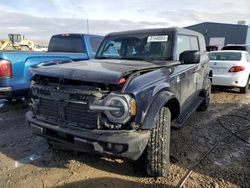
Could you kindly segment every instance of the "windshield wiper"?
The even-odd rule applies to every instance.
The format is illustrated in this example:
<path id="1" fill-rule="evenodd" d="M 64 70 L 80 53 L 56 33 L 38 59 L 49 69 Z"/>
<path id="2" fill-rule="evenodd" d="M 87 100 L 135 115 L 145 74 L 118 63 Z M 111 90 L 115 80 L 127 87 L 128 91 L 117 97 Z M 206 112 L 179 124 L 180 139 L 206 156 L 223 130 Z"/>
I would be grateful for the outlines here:
<path id="1" fill-rule="evenodd" d="M 142 57 L 122 57 L 119 59 L 130 60 L 144 60 L 144 58 Z"/>
<path id="2" fill-rule="evenodd" d="M 132 60 L 141 61 L 145 61 L 150 63 L 154 63 L 162 61 L 163 60 L 158 60 L 153 58 L 139 57 L 123 57 L 119 59 L 128 60 Z"/>

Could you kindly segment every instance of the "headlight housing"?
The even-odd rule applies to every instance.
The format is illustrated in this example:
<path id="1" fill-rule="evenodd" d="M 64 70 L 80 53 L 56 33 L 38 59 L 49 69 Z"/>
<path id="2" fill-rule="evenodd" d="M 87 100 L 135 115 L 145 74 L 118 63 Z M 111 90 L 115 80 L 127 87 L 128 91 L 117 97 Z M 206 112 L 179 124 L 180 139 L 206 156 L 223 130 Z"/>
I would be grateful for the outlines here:
<path id="1" fill-rule="evenodd" d="M 132 116 L 135 116 L 136 112 L 136 108 L 135 99 L 130 96 L 131 95 L 123 94 L 117 94 L 111 93 L 104 99 L 100 102 L 90 105 L 90 109 L 95 111 L 99 111 L 104 113 L 107 117 L 110 122 L 123 124 L 127 123 Z"/>

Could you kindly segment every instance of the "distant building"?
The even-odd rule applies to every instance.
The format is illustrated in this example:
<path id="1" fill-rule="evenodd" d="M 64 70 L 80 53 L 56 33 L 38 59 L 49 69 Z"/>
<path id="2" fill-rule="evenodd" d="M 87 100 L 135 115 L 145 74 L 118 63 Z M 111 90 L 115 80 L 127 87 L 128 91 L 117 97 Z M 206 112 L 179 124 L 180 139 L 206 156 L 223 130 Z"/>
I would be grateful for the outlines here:
<path id="1" fill-rule="evenodd" d="M 250 26 L 246 25 L 244 21 L 239 21 L 238 24 L 228 24 L 220 23 L 206 22 L 186 27 L 188 29 L 190 29 L 201 33 L 204 35 L 207 47 L 208 46 L 217 46 L 220 48 L 219 49 L 228 44 L 250 44 Z"/>

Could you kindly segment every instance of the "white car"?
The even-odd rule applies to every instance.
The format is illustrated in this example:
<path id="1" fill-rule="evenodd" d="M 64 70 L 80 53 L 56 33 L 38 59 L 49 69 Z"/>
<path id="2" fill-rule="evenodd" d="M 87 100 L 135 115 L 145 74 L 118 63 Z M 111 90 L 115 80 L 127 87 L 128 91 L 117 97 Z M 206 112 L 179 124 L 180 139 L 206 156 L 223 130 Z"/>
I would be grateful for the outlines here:
<path id="1" fill-rule="evenodd" d="M 34 47 L 34 51 L 41 52 L 47 52 L 48 51 L 48 47 L 46 46 L 37 45 Z"/>
<path id="2" fill-rule="evenodd" d="M 209 52 L 208 55 L 210 60 L 209 65 L 212 70 L 213 74 L 212 81 L 212 85 L 221 86 L 237 87 L 240 88 L 240 92 L 243 93 L 247 93 L 249 85 L 250 71 L 250 56 L 248 52 L 244 51 L 228 50 L 225 51 L 221 50 L 223 51 L 219 51 Z"/>

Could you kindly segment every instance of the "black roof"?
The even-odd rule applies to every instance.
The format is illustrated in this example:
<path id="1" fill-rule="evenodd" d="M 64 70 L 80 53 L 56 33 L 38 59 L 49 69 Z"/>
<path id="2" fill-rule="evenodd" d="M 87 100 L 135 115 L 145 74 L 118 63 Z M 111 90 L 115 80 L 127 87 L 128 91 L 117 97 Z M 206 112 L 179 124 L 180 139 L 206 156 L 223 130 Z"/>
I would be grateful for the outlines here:
<path id="1" fill-rule="evenodd" d="M 143 34 L 165 34 L 173 32 L 181 34 L 188 35 L 202 36 L 202 34 L 191 30 L 177 27 L 172 27 L 170 28 L 164 28 L 148 29 L 134 30 L 118 32 L 113 32 L 106 35 L 106 37 L 118 36 L 123 35 Z"/>
<path id="2" fill-rule="evenodd" d="M 104 36 L 91 34 L 81 33 L 62 33 L 60 34 L 55 34 L 51 37 L 58 36 L 68 36 L 79 37 L 80 36 L 81 37 L 85 35 L 88 36 L 102 37 Z"/>

